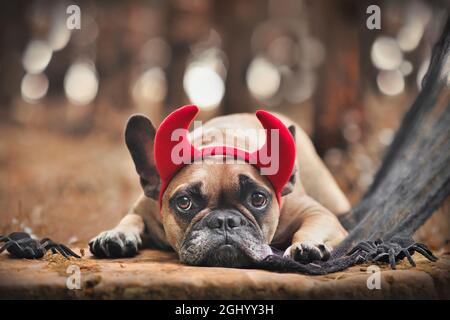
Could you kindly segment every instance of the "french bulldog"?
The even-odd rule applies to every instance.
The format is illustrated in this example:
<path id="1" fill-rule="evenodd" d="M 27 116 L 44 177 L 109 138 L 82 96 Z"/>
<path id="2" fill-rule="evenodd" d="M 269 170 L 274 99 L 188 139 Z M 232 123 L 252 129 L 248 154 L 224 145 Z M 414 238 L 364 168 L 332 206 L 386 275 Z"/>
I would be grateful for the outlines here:
<path id="1" fill-rule="evenodd" d="M 181 262 L 191 265 L 233 267 L 245 267 L 277 251 L 301 263 L 308 263 L 329 258 L 333 249 L 347 234 L 337 217 L 351 209 L 349 202 L 320 158 L 307 134 L 295 123 L 283 115 L 261 111 L 257 117 L 253 114 L 236 114 L 217 117 L 208 121 L 198 128 L 174 138 L 174 130 L 188 128 L 199 110 L 194 106 L 184 106 L 168 116 L 157 130 L 145 115 L 133 115 L 128 121 L 125 132 L 125 141 L 135 165 L 144 193 L 116 227 L 101 233 L 89 242 L 90 251 L 97 257 L 117 258 L 135 256 L 144 246 L 175 251 Z M 267 152 L 271 157 L 278 156 L 276 172 L 264 175 L 262 161 L 255 158 L 269 145 L 276 148 Z M 201 161 L 182 162 L 173 158 L 178 143 L 190 151 L 202 154 Z M 271 141 L 268 128 L 271 122 L 281 134 L 281 141 Z M 197 160 L 191 154 L 187 160 Z M 289 137 L 283 136 L 288 131 Z"/>

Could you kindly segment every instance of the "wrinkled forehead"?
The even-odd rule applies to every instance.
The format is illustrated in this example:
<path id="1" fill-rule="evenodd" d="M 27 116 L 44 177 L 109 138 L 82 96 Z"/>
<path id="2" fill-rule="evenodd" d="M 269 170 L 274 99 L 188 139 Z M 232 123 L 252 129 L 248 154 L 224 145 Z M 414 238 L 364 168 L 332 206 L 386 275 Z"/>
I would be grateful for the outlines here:
<path id="1" fill-rule="evenodd" d="M 245 175 L 261 187 L 265 188 L 268 192 L 273 193 L 273 190 L 269 181 L 260 174 L 258 169 L 242 160 L 233 160 L 233 163 L 224 163 L 221 159 L 217 158 L 215 159 L 206 159 L 204 161 L 188 165 L 181 169 L 170 182 L 165 192 L 164 197 L 170 197 L 178 191 L 191 185 L 199 185 L 202 192 L 207 195 L 217 195 L 223 192 L 231 193 L 238 190 L 240 176 Z"/>

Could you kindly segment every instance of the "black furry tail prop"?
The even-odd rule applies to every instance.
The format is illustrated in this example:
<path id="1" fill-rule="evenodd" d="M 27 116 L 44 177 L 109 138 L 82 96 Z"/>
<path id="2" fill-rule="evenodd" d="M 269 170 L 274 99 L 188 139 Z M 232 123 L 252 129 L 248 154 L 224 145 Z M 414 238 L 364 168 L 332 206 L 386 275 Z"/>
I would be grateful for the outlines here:
<path id="1" fill-rule="evenodd" d="M 321 275 L 341 271 L 358 264 L 368 262 L 380 262 L 389 263 L 392 269 L 395 269 L 398 262 L 406 258 L 412 266 L 416 265 L 412 256 L 416 251 L 431 261 L 437 261 L 437 257 L 423 244 L 414 242 L 411 238 L 395 238 L 388 242 L 384 242 L 380 239 L 373 241 L 364 241 L 359 243 L 345 255 L 341 257 L 337 257 L 324 262 L 320 261 L 315 263 L 301 264 L 289 258 L 284 258 L 278 255 L 272 255 L 267 257 L 262 261 L 257 263 L 253 266 L 262 269 L 281 272 L 291 272 L 308 274 L 313 275 Z"/>
<path id="2" fill-rule="evenodd" d="M 406 258 L 414 266 L 413 254 L 417 252 L 432 261 L 438 260 L 425 245 L 413 242 L 412 237 L 415 232 L 440 206 L 450 193 L 450 91 L 447 85 L 448 73 L 448 63 L 450 47 L 450 16 L 443 29 L 442 35 L 434 47 L 429 68 L 422 82 L 422 89 L 411 107 L 404 117 L 394 139 L 387 152 L 371 186 L 362 199 L 341 221 L 349 232 L 348 236 L 334 251 L 328 261 L 301 264 L 293 260 L 276 255 L 268 256 L 262 261 L 256 263 L 252 267 L 281 272 L 293 272 L 318 275 L 340 271 L 354 265 L 366 262 L 388 262 L 394 270 L 397 263 Z"/>

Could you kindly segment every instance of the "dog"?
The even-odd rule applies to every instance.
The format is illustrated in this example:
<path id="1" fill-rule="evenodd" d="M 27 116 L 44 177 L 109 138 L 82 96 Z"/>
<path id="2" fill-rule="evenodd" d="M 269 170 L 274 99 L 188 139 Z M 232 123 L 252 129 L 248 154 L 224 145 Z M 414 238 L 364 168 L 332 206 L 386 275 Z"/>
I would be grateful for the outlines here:
<path id="1" fill-rule="evenodd" d="M 128 121 L 125 132 L 125 141 L 135 165 L 144 192 L 128 213 L 115 228 L 102 232 L 88 243 L 91 251 L 94 256 L 110 258 L 131 257 L 137 254 L 141 248 L 150 247 L 166 250 L 174 250 L 182 263 L 201 266 L 245 267 L 275 252 L 279 252 L 301 263 L 308 263 L 329 258 L 334 247 L 344 239 L 347 233 L 337 218 L 350 210 L 349 202 L 320 158 L 307 134 L 295 122 L 280 114 L 259 111 L 258 118 L 253 114 L 235 114 L 216 117 L 190 132 L 181 135 L 179 141 L 171 136 L 175 129 L 187 129 L 199 110 L 194 106 L 184 106 L 168 116 L 157 130 L 145 115 L 133 115 Z M 251 163 L 251 158 L 269 144 L 278 148 L 279 173 L 262 175 L 263 167 L 258 159 Z M 172 159 L 177 144 L 182 142 L 195 153 L 201 150 L 209 150 L 200 161 L 194 161 L 180 164 Z M 274 125 L 281 134 L 282 141 L 269 142 L 268 127 Z M 265 140 L 255 131 L 266 135 Z M 249 144 L 256 150 L 250 153 Z M 242 150 L 243 157 L 236 156 Z"/>

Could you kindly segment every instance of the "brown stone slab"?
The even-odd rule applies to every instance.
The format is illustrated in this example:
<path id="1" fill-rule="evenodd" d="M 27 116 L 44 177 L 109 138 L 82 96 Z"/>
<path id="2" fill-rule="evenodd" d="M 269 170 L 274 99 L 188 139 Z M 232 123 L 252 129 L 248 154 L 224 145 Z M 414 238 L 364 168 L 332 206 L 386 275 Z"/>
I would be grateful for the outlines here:
<path id="1" fill-rule="evenodd" d="M 386 266 L 381 266 L 381 290 L 368 290 L 367 281 L 370 274 L 366 272 L 368 265 L 357 266 L 345 271 L 324 276 L 310 276 L 298 274 L 283 274 L 259 270 L 222 268 L 193 267 L 180 264 L 175 254 L 153 250 L 145 250 L 136 257 L 128 259 L 96 259 L 88 254 L 80 260 L 75 259 L 67 260 L 58 255 L 47 255 L 43 260 L 24 260 L 14 259 L 5 253 L 0 255 L 0 298 L 21 298 L 130 299 L 308 299 L 356 299 L 399 299 L 420 298 L 433 299 L 450 297 L 450 255 L 443 255 L 435 264 L 415 255 L 417 267 L 413 268 L 403 261 L 396 270 L 391 270 Z M 70 264 L 78 265 L 81 273 L 81 290 L 69 290 L 66 285 L 67 277 L 71 275 L 66 272 Z"/>

